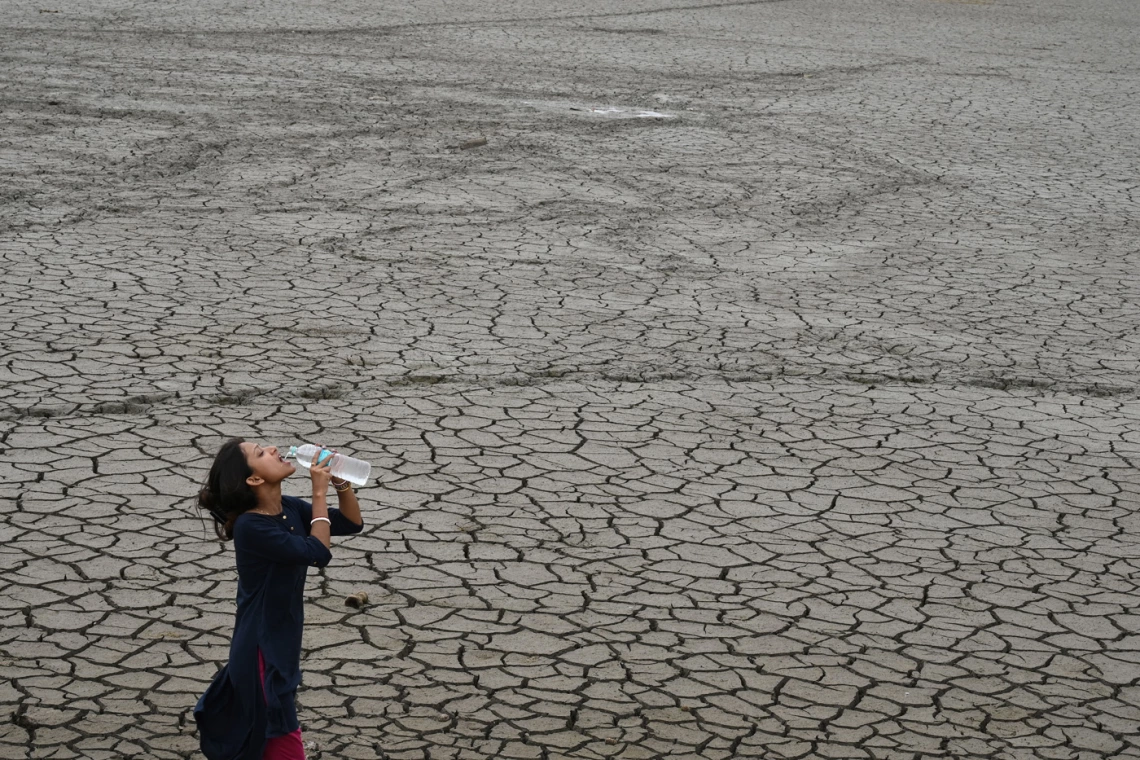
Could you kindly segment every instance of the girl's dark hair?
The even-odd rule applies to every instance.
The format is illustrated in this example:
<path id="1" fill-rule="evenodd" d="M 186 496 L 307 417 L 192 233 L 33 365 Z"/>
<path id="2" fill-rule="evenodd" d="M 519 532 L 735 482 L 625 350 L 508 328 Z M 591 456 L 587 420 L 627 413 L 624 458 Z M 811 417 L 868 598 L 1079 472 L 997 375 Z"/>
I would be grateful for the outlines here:
<path id="1" fill-rule="evenodd" d="M 222 445 L 215 458 L 205 484 L 198 493 L 198 506 L 208 511 L 215 521 L 215 530 L 222 540 L 232 540 L 234 523 L 239 515 L 257 506 L 257 497 L 245 480 L 253 474 L 240 447 L 244 440 L 240 438 L 234 438 Z"/>

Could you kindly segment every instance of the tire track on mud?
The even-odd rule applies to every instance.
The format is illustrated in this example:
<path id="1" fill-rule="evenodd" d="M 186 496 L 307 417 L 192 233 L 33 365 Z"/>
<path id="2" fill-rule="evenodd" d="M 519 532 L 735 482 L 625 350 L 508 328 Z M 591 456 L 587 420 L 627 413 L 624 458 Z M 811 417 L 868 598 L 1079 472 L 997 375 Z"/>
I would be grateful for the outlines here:
<path id="1" fill-rule="evenodd" d="M 314 29 L 283 28 L 268 30 L 175 30 L 127 29 L 115 30 L 101 29 L 77 32 L 49 27 L 30 28 L 24 27 L 0 27 L 3 31 L 25 33 L 59 33 L 84 36 L 94 32 L 101 34 L 112 32 L 126 34 L 148 35 L 241 36 L 268 36 L 288 34 L 299 34 L 329 36 L 352 36 L 391 33 L 407 29 L 480 26 L 493 24 L 514 26 L 540 22 L 553 22 L 591 19 L 632 17 L 682 11 L 705 10 L 792 2 L 794 0 L 731 0 L 727 2 L 703 4 L 689 4 L 642 10 L 601 13 L 587 13 L 562 16 L 543 16 L 516 18 L 440 21 L 346 28 Z"/>

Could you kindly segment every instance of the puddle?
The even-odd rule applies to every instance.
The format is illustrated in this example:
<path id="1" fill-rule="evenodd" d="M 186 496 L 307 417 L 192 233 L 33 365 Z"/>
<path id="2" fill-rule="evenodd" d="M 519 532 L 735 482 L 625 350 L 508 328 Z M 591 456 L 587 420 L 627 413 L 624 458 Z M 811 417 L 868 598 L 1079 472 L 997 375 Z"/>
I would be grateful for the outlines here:
<path id="1" fill-rule="evenodd" d="M 678 118 L 676 114 L 641 108 L 637 108 L 610 106 L 594 106 L 562 101 L 523 101 L 527 105 L 541 110 L 570 112 L 596 118 L 617 119 L 671 119 Z"/>
<path id="2" fill-rule="evenodd" d="M 651 118 L 666 119 L 675 118 L 676 115 L 649 110 L 630 109 L 613 107 L 592 108 L 580 107 L 571 107 L 570 110 L 583 112 L 597 116 L 613 118 Z"/>

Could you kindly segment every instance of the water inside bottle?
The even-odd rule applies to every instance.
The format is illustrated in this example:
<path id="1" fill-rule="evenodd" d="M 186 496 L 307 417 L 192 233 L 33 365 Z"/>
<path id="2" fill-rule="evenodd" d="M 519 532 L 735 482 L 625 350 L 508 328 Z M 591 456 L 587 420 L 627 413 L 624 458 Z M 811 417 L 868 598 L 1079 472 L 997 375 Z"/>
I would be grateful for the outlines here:
<path id="1" fill-rule="evenodd" d="M 332 471 L 333 476 L 347 480 L 355 485 L 365 485 L 369 478 L 371 467 L 369 463 L 362 460 L 358 460 L 344 455 L 335 455 Z M 299 446 L 290 446 L 288 453 L 284 455 L 285 459 L 294 459 L 298 465 L 306 469 L 310 468 L 311 462 L 301 460 L 298 456 Z M 321 453 L 326 452 L 329 457 L 333 456 L 331 450 L 325 449 L 316 449 Z"/>

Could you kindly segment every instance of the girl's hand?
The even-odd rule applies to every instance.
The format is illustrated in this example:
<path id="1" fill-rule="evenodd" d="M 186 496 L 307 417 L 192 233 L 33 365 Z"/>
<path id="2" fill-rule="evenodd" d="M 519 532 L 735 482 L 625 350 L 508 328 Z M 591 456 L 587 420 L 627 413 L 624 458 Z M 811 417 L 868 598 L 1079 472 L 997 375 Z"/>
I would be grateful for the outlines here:
<path id="1" fill-rule="evenodd" d="M 326 450 L 322 447 L 315 456 L 309 470 L 314 494 L 326 494 L 331 480 L 331 466 L 336 453 L 334 452 L 324 458 L 324 462 L 318 462 L 322 452 Z"/>

